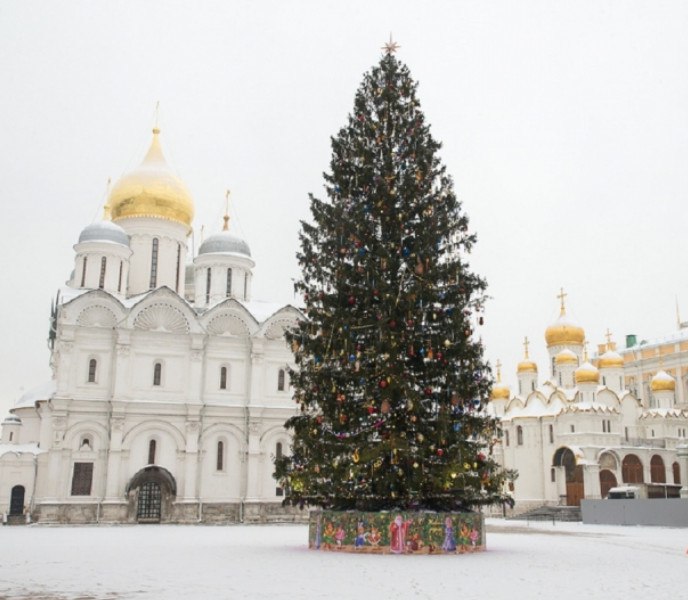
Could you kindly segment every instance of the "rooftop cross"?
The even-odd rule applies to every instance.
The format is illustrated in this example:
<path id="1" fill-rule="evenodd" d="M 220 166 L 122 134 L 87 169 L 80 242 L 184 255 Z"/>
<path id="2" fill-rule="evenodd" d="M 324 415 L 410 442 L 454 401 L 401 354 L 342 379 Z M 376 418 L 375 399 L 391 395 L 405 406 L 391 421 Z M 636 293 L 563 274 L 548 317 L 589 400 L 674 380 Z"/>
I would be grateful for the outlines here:
<path id="1" fill-rule="evenodd" d="M 560 294 L 556 295 L 558 296 L 556 297 L 560 299 L 561 306 L 560 307 L 560 316 L 566 315 L 565 314 L 565 303 L 564 301 L 568 294 L 565 293 L 563 288 L 564 287 L 560 288 Z"/>
<path id="2" fill-rule="evenodd" d="M 530 344 L 530 343 L 527 336 L 526 336 L 523 343 L 525 352 L 525 358 L 528 359 L 529 357 L 529 353 L 528 348 Z"/>
<path id="3" fill-rule="evenodd" d="M 229 211 L 229 202 L 230 190 L 226 190 L 226 194 L 225 197 L 226 201 L 225 214 L 223 217 L 224 224 L 223 227 L 223 231 L 228 231 L 228 225 L 230 218 L 228 213 Z"/>

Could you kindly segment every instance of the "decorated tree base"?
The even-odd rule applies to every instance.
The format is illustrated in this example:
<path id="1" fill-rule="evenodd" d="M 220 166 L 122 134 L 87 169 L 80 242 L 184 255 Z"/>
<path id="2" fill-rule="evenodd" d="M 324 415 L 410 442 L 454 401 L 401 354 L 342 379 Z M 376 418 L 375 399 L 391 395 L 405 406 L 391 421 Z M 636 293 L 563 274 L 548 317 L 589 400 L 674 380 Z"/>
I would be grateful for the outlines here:
<path id="1" fill-rule="evenodd" d="M 383 554 L 423 554 L 434 555 L 471 553 L 485 550 L 484 518 L 481 513 L 443 513 L 415 511 L 365 512 L 349 511 L 315 510 L 310 512 L 309 525 L 309 549 L 328 551 Z"/>

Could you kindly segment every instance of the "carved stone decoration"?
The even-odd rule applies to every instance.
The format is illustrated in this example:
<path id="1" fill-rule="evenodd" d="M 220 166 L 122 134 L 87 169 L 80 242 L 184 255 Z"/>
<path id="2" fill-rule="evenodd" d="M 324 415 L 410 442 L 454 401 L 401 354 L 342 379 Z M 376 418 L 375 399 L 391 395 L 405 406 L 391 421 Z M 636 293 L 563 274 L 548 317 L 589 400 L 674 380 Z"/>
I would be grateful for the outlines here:
<path id="1" fill-rule="evenodd" d="M 167 304 L 154 304 L 142 310 L 137 316 L 134 322 L 134 327 L 148 331 L 161 331 L 181 334 L 189 332 L 189 323 L 181 311 L 174 307 Z"/>
<path id="2" fill-rule="evenodd" d="M 246 323 L 236 315 L 224 313 L 213 318 L 209 323 L 207 327 L 208 333 L 216 335 L 230 335 L 244 337 L 248 336 L 250 332 Z"/>
<path id="3" fill-rule="evenodd" d="M 284 338 L 285 329 L 289 327 L 294 325 L 293 321 L 289 320 L 279 320 L 271 323 L 265 332 L 265 337 L 272 340 Z"/>
<path id="4" fill-rule="evenodd" d="M 260 423 L 257 421 L 250 421 L 249 424 L 248 429 L 249 427 L 249 433 L 253 435 L 258 434 L 260 431 Z"/>
<path id="5" fill-rule="evenodd" d="M 78 325 L 86 327 L 112 327 L 116 325 L 116 317 L 112 310 L 102 305 L 96 305 L 87 307 L 81 311 L 76 321 Z"/>

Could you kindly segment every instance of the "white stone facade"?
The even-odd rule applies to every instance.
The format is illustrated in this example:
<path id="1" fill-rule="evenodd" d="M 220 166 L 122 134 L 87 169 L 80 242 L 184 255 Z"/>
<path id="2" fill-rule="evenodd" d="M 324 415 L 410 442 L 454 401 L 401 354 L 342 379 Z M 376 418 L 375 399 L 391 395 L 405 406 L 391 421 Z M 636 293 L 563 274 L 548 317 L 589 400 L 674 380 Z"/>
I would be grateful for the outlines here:
<path id="1" fill-rule="evenodd" d="M 246 243 L 224 232 L 214 236 L 216 243 L 193 259 L 195 297 L 184 298 L 188 224 L 177 222 L 173 196 L 168 192 L 160 214 L 130 214 L 86 228 L 76 246 L 74 273 L 61 293 L 54 313 L 51 358 L 54 380 L 22 397 L 4 422 L 0 456 L 0 513 L 46 522 L 231 522 L 297 518 L 299 512 L 283 508 L 281 492 L 272 476 L 274 455 L 289 449 L 290 440 L 283 423 L 295 413 L 287 373 L 293 357 L 284 339 L 284 330 L 304 316 L 294 307 L 252 301 L 249 294 L 253 263 Z M 222 273 L 233 272 L 231 289 L 225 284 L 206 289 L 208 267 Z M 137 211 L 135 189 L 131 198 L 121 184 L 117 191 L 130 213 Z M 140 169 L 155 187 L 158 170 L 167 166 L 157 157 L 157 164 Z M 137 186 L 145 192 L 147 183 L 138 175 Z M 145 206 L 155 206 L 148 194 Z"/>

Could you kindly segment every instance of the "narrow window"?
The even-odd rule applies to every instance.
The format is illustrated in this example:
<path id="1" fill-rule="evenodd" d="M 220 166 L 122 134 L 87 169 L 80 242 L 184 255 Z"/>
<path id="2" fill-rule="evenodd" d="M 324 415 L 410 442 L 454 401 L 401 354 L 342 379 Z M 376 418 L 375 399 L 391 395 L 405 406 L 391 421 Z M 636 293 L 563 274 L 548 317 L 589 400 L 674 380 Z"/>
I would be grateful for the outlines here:
<path id="1" fill-rule="evenodd" d="M 121 291 L 122 282 L 123 266 L 123 261 L 120 261 L 119 269 L 118 282 L 118 293 L 122 292 Z"/>
<path id="2" fill-rule="evenodd" d="M 607 420 L 607 432 L 610 433 L 611 433 L 611 420 Z"/>
<path id="3" fill-rule="evenodd" d="M 624 429 L 624 433 L 625 441 L 629 441 L 629 432 L 628 427 L 625 427 Z"/>
<path id="4" fill-rule="evenodd" d="M 602 379 L 603 381 L 602 382 L 605 387 L 606 385 L 606 376 L 603 376 Z"/>
<path id="5" fill-rule="evenodd" d="M 505 434 L 505 445 L 508 447 L 510 444 L 509 432 L 508 430 L 504 432 Z"/>
<path id="6" fill-rule="evenodd" d="M 160 362 L 156 362 L 154 366 L 153 383 L 154 386 L 160 386 L 161 384 L 161 377 L 162 365 Z"/>
<path id="7" fill-rule="evenodd" d="M 217 445 L 216 468 L 217 471 L 224 471 L 224 446 L 223 441 L 218 441 Z"/>
<path id="8" fill-rule="evenodd" d="M 93 463 L 74 463 L 73 475 L 71 493 L 72 496 L 89 496 L 91 492 L 93 472 Z"/>
<path id="9" fill-rule="evenodd" d="M 223 366 L 220 371 L 220 389 L 225 390 L 227 389 L 227 367 Z"/>
<path id="10" fill-rule="evenodd" d="M 523 392 L 522 391 L 522 383 L 519 379 L 518 386 L 519 390 L 519 394 L 520 396 Z"/>
<path id="11" fill-rule="evenodd" d="M 153 238 L 152 243 L 151 264 L 150 279 L 149 288 L 154 289 L 157 285 L 158 258 L 159 250 L 159 242 L 158 238 Z"/>
<path id="12" fill-rule="evenodd" d="M 555 468 L 551 468 L 551 482 L 556 482 L 556 472 Z"/>
<path id="13" fill-rule="evenodd" d="M 179 295 L 180 292 L 180 280 L 181 258 L 181 245 L 182 244 L 178 243 L 177 253 L 176 272 L 176 290 Z"/>
<path id="14" fill-rule="evenodd" d="M 88 373 L 88 383 L 96 383 L 97 360 L 93 358 L 89 360 Z"/>
<path id="15" fill-rule="evenodd" d="M 105 256 L 103 256 L 102 258 L 101 256 L 101 261 L 99 281 L 99 289 L 103 289 L 104 287 L 106 271 L 107 260 Z"/>
<path id="16" fill-rule="evenodd" d="M 531 383 L 531 391 L 534 391 L 535 389 L 535 383 L 533 380 Z"/>
<path id="17" fill-rule="evenodd" d="M 602 424 L 603 433 L 606 432 L 606 421 L 604 420 L 603 419 Z"/>
<path id="18" fill-rule="evenodd" d="M 149 441 L 148 456 L 148 464 L 150 465 L 155 464 L 156 452 L 156 440 L 152 439 Z"/>
<path id="19" fill-rule="evenodd" d="M 226 297 L 230 297 L 232 292 L 232 269 L 228 267 L 226 277 Z"/>
<path id="20" fill-rule="evenodd" d="M 244 290 L 243 295 L 244 299 L 247 299 L 248 283 L 248 273 L 245 273 L 244 276 Z"/>
<path id="21" fill-rule="evenodd" d="M 517 442 L 518 446 L 523 445 L 523 430 L 520 424 L 517 428 Z"/>
<path id="22" fill-rule="evenodd" d="M 206 285 L 206 294 L 205 296 L 206 300 L 206 304 L 209 304 L 210 300 L 211 275 L 211 269 L 210 266 L 207 270 Z"/>
<path id="23" fill-rule="evenodd" d="M 87 258 L 88 257 L 84 256 L 82 264 L 82 268 L 81 285 L 80 287 L 85 287 L 86 272 L 87 266 Z"/>
<path id="24" fill-rule="evenodd" d="M 549 433 L 549 441 L 550 443 L 554 443 L 554 435 L 553 426 L 551 423 L 548 427 Z"/>
<path id="25" fill-rule="evenodd" d="M 10 432 L 9 437 L 9 441 L 12 442 L 13 440 L 13 432 Z"/>
<path id="26" fill-rule="evenodd" d="M 285 389 L 285 373 L 284 369 L 280 369 L 278 373 L 278 391 L 284 391 Z"/>
<path id="27" fill-rule="evenodd" d="M 572 423 L 572 425 L 570 425 L 570 429 L 571 433 L 575 433 L 575 427 Z"/>
<path id="28" fill-rule="evenodd" d="M 283 447 L 281 442 L 277 442 L 275 452 L 276 459 L 281 459 L 283 455 Z M 284 492 L 282 487 L 278 486 L 276 488 L 276 496 L 280 497 L 284 495 Z"/>

